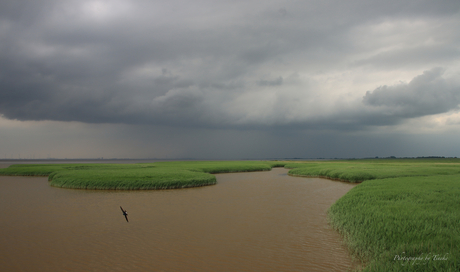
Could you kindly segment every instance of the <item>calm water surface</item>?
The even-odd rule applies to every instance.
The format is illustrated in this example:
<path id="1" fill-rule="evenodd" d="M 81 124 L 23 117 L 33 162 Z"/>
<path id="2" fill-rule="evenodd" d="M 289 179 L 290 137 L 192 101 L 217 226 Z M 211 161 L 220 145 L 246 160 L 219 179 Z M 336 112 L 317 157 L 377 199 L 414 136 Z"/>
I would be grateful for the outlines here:
<path id="1" fill-rule="evenodd" d="M 326 216 L 327 208 L 353 187 L 353 185 L 324 179 L 302 178 L 287 176 L 287 169 L 276 168 L 269 172 L 222 174 L 217 175 L 218 184 L 199 188 L 151 191 L 109 191 L 62 189 L 49 186 L 46 178 L 0 176 L 0 205 L 2 212 L 0 223 L 0 271 L 345 271 L 352 265 L 350 257 L 337 233 L 328 226 Z M 128 211 L 130 223 L 126 222 L 120 210 L 120 205 Z"/>

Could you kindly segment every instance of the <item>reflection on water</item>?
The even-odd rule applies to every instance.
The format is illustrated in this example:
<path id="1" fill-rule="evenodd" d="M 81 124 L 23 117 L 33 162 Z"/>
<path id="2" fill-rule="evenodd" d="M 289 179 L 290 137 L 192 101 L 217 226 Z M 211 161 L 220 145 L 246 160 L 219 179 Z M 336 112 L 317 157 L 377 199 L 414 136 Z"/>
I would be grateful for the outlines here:
<path id="1" fill-rule="evenodd" d="M 277 168 L 269 172 L 222 174 L 217 175 L 218 185 L 186 189 L 151 191 L 97 191 L 64 189 L 49 187 L 46 178 L 18 177 L 0 177 L 0 206 L 2 210 L 0 244 L 0 265 L 2 271 L 323 271 L 346 271 L 351 264 L 347 251 L 341 244 L 339 235 L 327 225 L 326 214 L 328 207 L 354 186 L 353 185 L 329 180 L 300 178 L 288 176 L 286 169 Z M 129 224 L 124 218 L 120 206 L 129 212 Z"/>

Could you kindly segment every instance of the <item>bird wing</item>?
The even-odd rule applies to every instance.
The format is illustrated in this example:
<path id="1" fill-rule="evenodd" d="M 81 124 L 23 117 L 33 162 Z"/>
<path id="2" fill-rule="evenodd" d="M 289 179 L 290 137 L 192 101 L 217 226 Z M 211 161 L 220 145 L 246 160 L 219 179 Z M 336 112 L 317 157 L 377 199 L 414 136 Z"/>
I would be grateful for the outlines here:
<path id="1" fill-rule="evenodd" d="M 125 215 L 126 221 L 129 222 L 128 219 L 127 215 Z"/>
<path id="2" fill-rule="evenodd" d="M 121 211 L 124 212 L 126 211 L 124 210 L 122 210 L 124 209 L 120 206 Z"/>

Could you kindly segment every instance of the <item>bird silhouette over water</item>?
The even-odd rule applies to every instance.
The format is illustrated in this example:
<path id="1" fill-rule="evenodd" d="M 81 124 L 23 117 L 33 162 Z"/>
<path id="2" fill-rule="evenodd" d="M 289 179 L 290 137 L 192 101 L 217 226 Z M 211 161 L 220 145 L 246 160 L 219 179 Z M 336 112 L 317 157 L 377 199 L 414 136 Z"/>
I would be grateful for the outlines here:
<path id="1" fill-rule="evenodd" d="M 126 221 L 129 222 L 128 219 L 127 215 L 128 216 L 126 209 L 125 211 L 120 205 L 120 208 L 122 212 L 125 217 Z"/>

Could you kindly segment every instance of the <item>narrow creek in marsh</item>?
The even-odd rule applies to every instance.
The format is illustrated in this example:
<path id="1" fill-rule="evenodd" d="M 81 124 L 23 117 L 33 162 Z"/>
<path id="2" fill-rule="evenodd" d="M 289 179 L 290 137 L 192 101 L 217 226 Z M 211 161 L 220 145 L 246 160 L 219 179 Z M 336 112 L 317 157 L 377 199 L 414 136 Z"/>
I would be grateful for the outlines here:
<path id="1" fill-rule="evenodd" d="M 0 176 L 0 205 L 2 212 L 0 223 L 0 266 L 2 271 L 346 271 L 353 263 L 338 233 L 327 224 L 326 210 L 355 185 L 323 179 L 292 177 L 287 175 L 288 169 L 276 168 L 268 172 L 216 174 L 218 185 L 184 189 L 148 191 L 119 191 L 62 189 L 49 186 L 46 177 L 12 177 Z M 125 221 L 119 206 L 128 211 L 129 223 Z"/>

